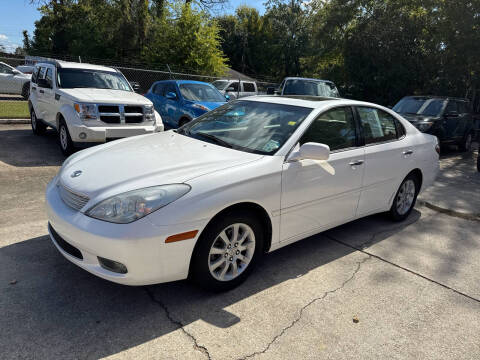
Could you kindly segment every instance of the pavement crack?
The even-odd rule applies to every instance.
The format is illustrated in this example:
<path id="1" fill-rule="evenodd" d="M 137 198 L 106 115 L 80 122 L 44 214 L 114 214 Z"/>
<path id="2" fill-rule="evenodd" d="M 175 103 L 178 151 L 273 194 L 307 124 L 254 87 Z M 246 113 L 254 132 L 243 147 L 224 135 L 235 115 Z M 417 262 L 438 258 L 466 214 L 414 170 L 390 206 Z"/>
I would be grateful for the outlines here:
<path id="1" fill-rule="evenodd" d="M 327 238 L 340 244 L 360 252 L 364 254 L 386 263 L 417 276 L 442 287 L 452 291 L 460 295 L 476 302 L 480 303 L 480 299 L 474 297 L 460 291 L 456 289 L 424 275 L 388 260 L 378 255 L 376 255 L 364 249 L 347 243 L 343 241 L 339 240 L 328 234 L 324 234 Z"/>
<path id="2" fill-rule="evenodd" d="M 298 323 L 301 319 L 305 310 L 309 307 L 315 303 L 324 299 L 329 295 L 334 293 L 344 288 L 348 283 L 354 279 L 363 264 L 372 257 L 369 256 L 359 262 L 357 262 L 357 266 L 352 275 L 345 280 L 340 286 L 332 290 L 326 291 L 320 296 L 313 299 L 303 306 L 301 308 L 296 318 L 292 320 L 290 324 L 284 327 L 278 334 L 274 336 L 272 340 L 266 345 L 264 349 L 250 354 L 238 359 L 239 360 L 245 360 L 253 357 L 258 355 L 266 353 L 277 340 L 281 337 L 290 329 Z"/>
<path id="3" fill-rule="evenodd" d="M 171 323 L 175 325 L 192 341 L 194 345 L 194 349 L 202 353 L 210 360 L 211 360 L 211 356 L 208 350 L 205 346 L 199 344 L 197 340 L 194 335 L 189 332 L 185 329 L 183 324 L 178 320 L 174 319 L 171 313 L 168 308 L 163 302 L 156 298 L 152 291 L 148 287 L 144 287 L 144 289 L 151 300 L 158 305 L 163 309 L 168 319 Z"/>

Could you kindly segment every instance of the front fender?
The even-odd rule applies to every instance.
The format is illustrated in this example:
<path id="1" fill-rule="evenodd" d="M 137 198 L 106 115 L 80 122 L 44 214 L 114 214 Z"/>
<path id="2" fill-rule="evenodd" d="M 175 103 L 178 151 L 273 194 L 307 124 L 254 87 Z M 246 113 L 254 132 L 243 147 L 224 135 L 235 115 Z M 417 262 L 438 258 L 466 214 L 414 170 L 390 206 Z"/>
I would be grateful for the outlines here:
<path id="1" fill-rule="evenodd" d="M 56 116 L 56 127 L 58 130 L 60 120 L 63 116 L 63 120 L 64 119 L 68 129 L 70 130 L 71 125 L 76 124 L 76 125 L 80 125 L 82 124 L 80 119 L 77 113 L 71 105 L 65 104 L 60 107 L 60 108 Z"/>

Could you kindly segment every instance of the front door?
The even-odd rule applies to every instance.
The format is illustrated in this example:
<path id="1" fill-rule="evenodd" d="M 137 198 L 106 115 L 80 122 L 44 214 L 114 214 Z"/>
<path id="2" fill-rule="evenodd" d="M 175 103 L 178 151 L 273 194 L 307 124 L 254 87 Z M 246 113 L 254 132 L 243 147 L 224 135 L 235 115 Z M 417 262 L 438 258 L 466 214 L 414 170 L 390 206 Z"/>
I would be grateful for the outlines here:
<path id="1" fill-rule="evenodd" d="M 45 75 L 45 79 L 50 87 L 44 88 L 41 89 L 44 91 L 42 98 L 44 112 L 43 119 L 46 122 L 55 127 L 56 125 L 56 115 L 58 107 L 56 104 L 57 100 L 55 98 L 55 89 L 56 87 L 54 81 L 54 72 L 53 67 L 48 67 Z"/>
<path id="2" fill-rule="evenodd" d="M 355 217 L 362 185 L 364 154 L 364 148 L 360 146 L 352 110 L 350 107 L 340 107 L 328 111 L 318 116 L 300 139 L 299 145 L 309 142 L 323 143 L 329 146 L 331 151 L 329 160 L 323 161 L 305 160 L 285 163 L 283 167 L 282 180 L 281 221 L 281 241 L 294 240 L 336 225 L 349 221 Z"/>

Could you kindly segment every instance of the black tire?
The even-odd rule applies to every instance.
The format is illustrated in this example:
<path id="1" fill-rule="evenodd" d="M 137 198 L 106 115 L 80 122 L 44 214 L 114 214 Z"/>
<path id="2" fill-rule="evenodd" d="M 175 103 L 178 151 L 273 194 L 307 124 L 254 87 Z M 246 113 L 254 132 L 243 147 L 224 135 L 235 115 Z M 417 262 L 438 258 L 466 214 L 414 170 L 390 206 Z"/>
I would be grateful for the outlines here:
<path id="1" fill-rule="evenodd" d="M 256 218 L 244 211 L 228 213 L 222 216 L 210 223 L 200 236 L 193 252 L 190 269 L 190 279 L 202 288 L 212 291 L 217 292 L 230 290 L 243 282 L 248 276 L 260 260 L 263 255 L 264 243 L 264 235 L 262 223 Z M 242 271 L 235 277 L 231 279 L 222 281 L 214 277 L 210 270 L 209 263 L 225 258 L 224 262 L 229 271 L 233 273 L 233 262 L 241 269 L 241 261 L 236 258 L 232 261 L 235 252 L 240 252 L 236 249 L 236 245 L 232 243 L 232 247 L 229 251 L 226 246 L 222 251 L 229 252 L 233 252 L 232 257 L 228 258 L 226 254 L 216 255 L 211 255 L 210 252 L 214 244 L 223 243 L 218 235 L 223 231 L 234 224 L 240 224 L 246 228 L 250 228 L 254 235 L 254 249 L 244 250 L 237 256 L 248 255 L 247 251 L 250 251 L 250 261 Z M 243 244 L 251 243 L 251 238 L 248 239 Z M 237 234 L 242 234 L 240 229 Z M 240 249 L 241 245 L 237 248 Z"/>
<path id="2" fill-rule="evenodd" d="M 67 156 L 71 155 L 74 151 L 74 146 L 68 130 L 68 128 L 64 120 L 62 119 L 59 124 L 58 133 L 58 139 L 60 147 L 61 150 L 63 154 Z"/>
<path id="3" fill-rule="evenodd" d="M 32 130 L 34 134 L 38 136 L 42 135 L 46 132 L 47 126 L 41 121 L 37 119 L 36 114 L 32 106 L 30 109 L 30 118 Z"/>
<path id="4" fill-rule="evenodd" d="M 477 160 L 477 171 L 480 172 L 480 148 L 478 153 Z"/>
<path id="5" fill-rule="evenodd" d="M 399 222 L 405 220 L 409 216 L 413 209 L 415 205 L 418 193 L 420 189 L 420 182 L 417 176 L 413 174 L 409 174 L 402 182 L 396 194 L 392 205 L 389 212 L 390 217 L 395 221 Z M 401 201 L 403 196 L 403 192 L 406 191 L 404 184 L 408 187 L 409 182 L 413 182 L 414 185 L 413 198 L 410 205 L 410 200 L 408 200 L 406 204 L 409 205 L 408 210 L 406 205 L 402 210 Z"/>
<path id="6" fill-rule="evenodd" d="M 23 85 L 22 90 L 21 96 L 22 96 L 24 100 L 28 100 L 30 92 L 30 82 L 28 82 Z"/>
<path id="7" fill-rule="evenodd" d="M 181 127 L 189 122 L 190 122 L 190 120 L 186 118 L 182 118 L 179 120 L 178 127 Z"/>
<path id="8" fill-rule="evenodd" d="M 472 133 L 467 133 L 469 134 L 466 134 L 462 141 L 459 145 L 459 150 L 463 152 L 467 152 L 471 151 L 471 146 L 473 138 Z"/>

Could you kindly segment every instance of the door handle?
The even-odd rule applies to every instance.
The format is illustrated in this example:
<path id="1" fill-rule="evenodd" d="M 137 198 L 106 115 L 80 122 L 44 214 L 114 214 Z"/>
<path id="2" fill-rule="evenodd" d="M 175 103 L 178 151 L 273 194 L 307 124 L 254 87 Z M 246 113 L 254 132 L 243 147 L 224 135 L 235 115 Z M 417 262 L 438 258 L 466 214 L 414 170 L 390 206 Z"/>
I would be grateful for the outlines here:
<path id="1" fill-rule="evenodd" d="M 356 160 L 354 161 L 349 163 L 350 166 L 356 166 L 361 165 L 365 162 L 362 160 Z"/>
<path id="2" fill-rule="evenodd" d="M 403 155 L 409 155 L 413 154 L 413 150 L 405 150 L 407 151 L 403 151 Z"/>
<path id="3" fill-rule="evenodd" d="M 39 90 L 39 92 L 43 94 L 44 92 L 44 90 Z"/>

